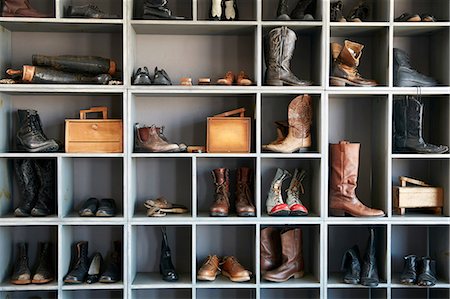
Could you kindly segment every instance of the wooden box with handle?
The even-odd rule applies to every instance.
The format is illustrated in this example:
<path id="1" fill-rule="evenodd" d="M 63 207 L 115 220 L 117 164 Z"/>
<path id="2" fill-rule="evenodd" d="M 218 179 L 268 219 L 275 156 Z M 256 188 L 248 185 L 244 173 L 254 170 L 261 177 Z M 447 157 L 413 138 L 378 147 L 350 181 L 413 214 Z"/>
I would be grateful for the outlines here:
<path id="1" fill-rule="evenodd" d="M 241 108 L 226 112 L 207 118 L 207 146 L 206 151 L 209 153 L 249 153 L 251 148 L 251 117 L 244 117 L 245 108 Z M 239 116 L 235 117 L 231 117 L 232 116 L 238 114 Z"/>
<path id="2" fill-rule="evenodd" d="M 123 152 L 123 124 L 122 120 L 116 119 L 108 119 L 108 114 L 107 107 L 93 107 L 87 110 L 80 110 L 80 119 L 69 119 L 65 120 L 65 151 L 68 153 L 119 153 Z M 102 113 L 102 119 L 87 119 L 86 116 L 89 113 Z"/>

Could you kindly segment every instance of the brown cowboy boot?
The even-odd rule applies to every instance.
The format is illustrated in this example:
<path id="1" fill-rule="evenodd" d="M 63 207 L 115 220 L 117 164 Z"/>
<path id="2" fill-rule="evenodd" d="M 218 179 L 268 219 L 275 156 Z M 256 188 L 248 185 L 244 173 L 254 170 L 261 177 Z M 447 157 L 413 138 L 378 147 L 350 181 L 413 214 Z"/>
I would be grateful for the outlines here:
<path id="1" fill-rule="evenodd" d="M 255 208 L 253 204 L 253 198 L 251 193 L 250 186 L 251 172 L 249 168 L 245 167 L 242 167 L 237 170 L 237 185 L 235 205 L 236 211 L 238 216 L 249 217 L 255 217 Z"/>
<path id="2" fill-rule="evenodd" d="M 5 17 L 24 17 L 39 18 L 43 18 L 52 17 L 49 15 L 47 15 L 39 12 L 31 6 L 31 5 L 28 0 L 4 0 L 3 3 L 4 3 L 3 7 L 2 16 Z"/>
<path id="3" fill-rule="evenodd" d="M 356 195 L 355 190 L 357 186 L 357 182 L 359 161 L 359 157 L 360 143 L 350 143 L 346 141 L 340 141 L 340 144 L 331 144 L 330 152 L 331 152 L 330 199 L 329 205 L 330 209 L 330 214 L 334 216 L 343 216 L 347 213 L 353 216 L 365 216 L 380 217 L 385 215 L 382 210 L 374 209 L 369 208 L 359 201 Z"/>
<path id="4" fill-rule="evenodd" d="M 263 145 L 263 150 L 267 150 L 275 152 L 291 153 L 306 148 L 311 147 L 311 136 L 310 129 L 312 122 L 312 108 L 311 97 L 307 94 L 302 96 L 297 96 L 289 105 L 288 114 L 289 132 L 284 140 L 277 144 Z"/>
<path id="5" fill-rule="evenodd" d="M 210 209 L 210 216 L 217 217 L 215 216 L 223 217 L 228 216 L 230 204 L 229 199 L 230 194 L 229 191 L 229 170 L 225 168 L 219 168 L 215 169 L 211 172 L 214 179 L 214 183 L 216 187 L 214 198 L 215 200 Z"/>
<path id="6" fill-rule="evenodd" d="M 280 233 L 278 229 L 274 227 L 267 227 L 262 229 L 260 235 L 260 268 L 262 275 L 266 272 L 274 269 L 278 267 L 281 263 L 281 244 Z"/>
<path id="7" fill-rule="evenodd" d="M 377 82 L 371 79 L 362 78 L 357 69 L 364 45 L 347 40 L 345 40 L 343 48 L 339 44 L 333 43 L 331 44 L 331 48 L 333 60 L 332 71 L 332 76 L 330 76 L 330 85 L 335 86 L 343 86 L 347 85 L 356 86 L 376 86 Z"/>
<path id="8" fill-rule="evenodd" d="M 289 128 L 288 122 L 286 121 L 275 121 L 274 124 L 277 128 L 276 127 L 277 134 L 277 138 L 268 145 L 270 145 L 279 144 L 285 139 L 288 134 Z M 264 150 L 267 145 L 263 145 L 263 148 Z"/>
<path id="9" fill-rule="evenodd" d="M 136 126 L 135 139 L 135 151 L 152 152 L 180 152 L 186 150 L 186 145 L 182 144 L 177 144 L 169 143 L 163 134 L 163 127 L 158 127 L 154 126 L 154 125 L 150 127 L 137 124 Z"/>

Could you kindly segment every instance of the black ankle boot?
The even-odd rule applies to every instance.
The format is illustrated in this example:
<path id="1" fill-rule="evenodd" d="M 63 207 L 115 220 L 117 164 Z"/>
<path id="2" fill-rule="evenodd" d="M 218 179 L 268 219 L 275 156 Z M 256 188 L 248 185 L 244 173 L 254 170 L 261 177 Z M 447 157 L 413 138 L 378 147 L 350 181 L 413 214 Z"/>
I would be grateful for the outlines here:
<path id="1" fill-rule="evenodd" d="M 163 280 L 168 281 L 177 281 L 178 279 L 178 275 L 176 272 L 171 259 L 171 252 L 169 246 L 165 227 L 161 227 L 162 235 L 162 243 L 161 247 L 160 266 L 160 273 L 162 276 Z"/>
<path id="2" fill-rule="evenodd" d="M 35 273 L 33 276 L 32 283 L 35 284 L 42 284 L 50 282 L 54 280 L 54 275 L 52 259 L 51 247 L 51 243 L 45 243 L 43 242 L 39 244 L 40 249 L 39 258 Z"/>
<path id="3" fill-rule="evenodd" d="M 19 217 L 30 216 L 31 211 L 35 205 L 37 197 L 38 189 L 38 181 L 37 179 L 33 161 L 29 159 L 18 159 L 13 161 L 14 163 L 16 176 L 19 188 L 21 191 L 21 200 L 19 206 L 14 210 L 14 215 Z"/>
<path id="4" fill-rule="evenodd" d="M 369 228 L 369 233 L 370 233 L 364 258 L 362 270 L 361 275 L 361 284 L 365 286 L 374 287 L 379 284 L 379 280 L 377 268 L 375 244 L 375 232 L 373 228 Z"/>
<path id="5" fill-rule="evenodd" d="M 436 284 L 437 278 L 436 279 L 435 261 L 433 260 L 429 257 L 422 257 L 419 262 L 419 270 L 417 280 L 417 284 L 420 286 L 426 286 L 428 287 L 433 286 Z"/>
<path id="6" fill-rule="evenodd" d="M 166 0 L 144 0 L 143 18 L 146 19 L 184 19 L 184 17 L 181 17 L 173 16 L 171 11 L 167 6 L 168 1 Z"/>
<path id="7" fill-rule="evenodd" d="M 76 244 L 76 249 L 77 259 L 75 264 L 71 271 L 65 276 L 64 281 L 66 283 L 78 283 L 76 284 L 82 283 L 85 281 L 88 271 L 89 266 L 88 255 L 88 241 L 81 241 Z"/>
<path id="8" fill-rule="evenodd" d="M 291 13 L 291 19 L 298 20 L 314 20 L 314 17 L 310 14 L 306 14 L 306 12 L 305 12 L 309 5 L 311 4 L 312 0 L 299 0 L 296 6 L 292 12 Z"/>
<path id="9" fill-rule="evenodd" d="M 121 270 L 120 264 L 121 242 L 119 241 L 115 241 L 114 244 L 114 249 L 112 253 L 111 254 L 109 262 L 106 268 L 106 269 L 101 276 L 99 281 L 102 283 L 114 283 L 120 280 L 121 275 L 120 274 L 120 268 Z"/>
<path id="10" fill-rule="evenodd" d="M 343 16 L 343 2 L 339 0 L 339 1 L 334 2 L 330 3 L 330 20 L 334 22 L 346 22 L 346 20 Z"/>
<path id="11" fill-rule="evenodd" d="M 57 142 L 53 139 L 49 139 L 44 135 L 42 131 L 42 127 L 37 125 L 40 121 L 36 110 L 18 110 L 19 125 L 18 130 L 16 134 L 16 139 L 18 148 L 30 152 L 54 152 L 58 150 L 59 146 Z"/>
<path id="12" fill-rule="evenodd" d="M 36 204 L 31 211 L 31 216 L 46 216 L 51 214 L 54 210 L 54 205 L 56 196 L 55 177 L 56 168 L 53 160 L 45 159 L 39 160 L 34 160 L 37 177 L 39 181 L 39 191 L 38 191 Z"/>
<path id="13" fill-rule="evenodd" d="M 420 73 L 411 66 L 409 55 L 404 51 L 395 47 L 393 50 L 394 60 L 394 86 L 401 87 L 430 87 L 437 86 L 438 82 L 433 78 Z"/>
<path id="14" fill-rule="evenodd" d="M 369 13 L 369 8 L 367 4 L 366 4 L 364 0 L 361 0 L 358 5 L 355 6 L 351 11 L 347 18 L 350 21 L 355 22 L 359 22 L 366 21 L 368 17 Z"/>
<path id="15" fill-rule="evenodd" d="M 359 284 L 361 275 L 361 261 L 359 249 L 357 245 L 355 245 L 350 249 L 345 252 L 343 257 L 342 262 L 341 270 L 344 271 L 344 282 L 348 284 Z"/>
<path id="16" fill-rule="evenodd" d="M 403 284 L 412 285 L 416 283 L 417 279 L 417 257 L 414 255 L 409 255 L 404 257 L 404 267 L 400 277 L 400 282 Z"/>
<path id="17" fill-rule="evenodd" d="M 18 246 L 18 250 L 16 258 L 16 261 L 14 265 L 13 273 L 11 277 L 11 283 L 14 284 L 20 285 L 29 284 L 31 283 L 31 272 L 28 266 L 27 245 L 27 243 L 19 243 Z"/>

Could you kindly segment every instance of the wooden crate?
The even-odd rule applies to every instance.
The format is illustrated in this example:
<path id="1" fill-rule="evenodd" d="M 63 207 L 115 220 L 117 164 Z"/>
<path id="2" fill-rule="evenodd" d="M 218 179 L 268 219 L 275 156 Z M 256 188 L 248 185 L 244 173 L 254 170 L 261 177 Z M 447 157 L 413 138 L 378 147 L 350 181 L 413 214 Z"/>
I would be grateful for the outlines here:
<path id="1" fill-rule="evenodd" d="M 107 107 L 94 107 L 88 110 L 80 110 L 80 119 L 69 119 L 65 121 L 65 151 L 69 153 L 119 153 L 123 152 L 123 124 L 122 120 L 107 119 Z M 102 112 L 102 119 L 86 119 L 86 114 L 93 112 Z"/>
<path id="2" fill-rule="evenodd" d="M 400 176 L 399 179 L 401 186 L 393 186 L 393 194 L 394 208 L 397 213 L 401 215 L 405 215 L 405 209 L 410 208 L 428 208 L 433 209 L 436 214 L 441 214 L 443 205 L 443 189 L 439 187 L 433 187 L 422 181 L 406 177 Z M 407 186 L 407 182 L 416 185 L 415 187 Z"/>

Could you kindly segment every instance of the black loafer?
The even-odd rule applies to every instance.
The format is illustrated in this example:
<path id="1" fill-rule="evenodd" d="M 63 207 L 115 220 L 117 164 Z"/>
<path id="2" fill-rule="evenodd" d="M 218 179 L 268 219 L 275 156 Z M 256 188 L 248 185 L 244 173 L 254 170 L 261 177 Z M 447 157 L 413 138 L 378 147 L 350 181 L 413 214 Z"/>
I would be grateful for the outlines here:
<path id="1" fill-rule="evenodd" d="M 95 216 L 96 212 L 97 212 L 99 203 L 97 198 L 90 197 L 87 201 L 86 200 L 82 207 L 79 211 L 79 215 L 82 217 L 86 217 Z"/>
<path id="2" fill-rule="evenodd" d="M 170 78 L 164 69 L 159 69 L 156 67 L 155 67 L 153 83 L 155 85 L 172 85 L 171 79 Z"/>
<path id="3" fill-rule="evenodd" d="M 142 68 L 138 68 L 134 76 L 133 80 L 133 84 L 136 85 L 151 85 L 152 83 L 152 81 L 148 70 L 147 67 L 144 66 L 142 70 Z"/>
<path id="4" fill-rule="evenodd" d="M 116 211 L 116 207 L 114 199 L 108 198 L 103 198 L 105 199 L 101 199 L 99 205 L 98 209 L 96 213 L 96 216 L 105 217 L 111 217 L 115 216 Z"/>

